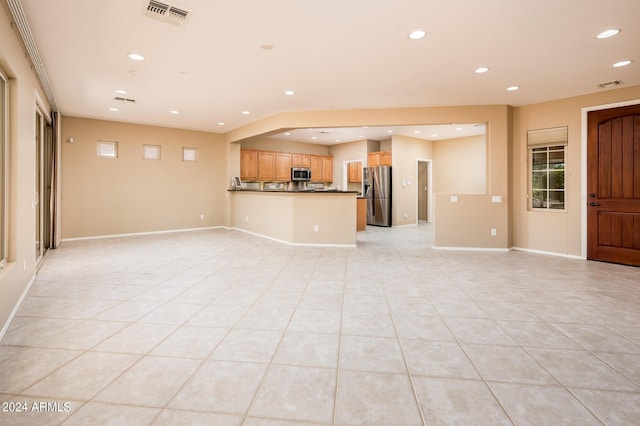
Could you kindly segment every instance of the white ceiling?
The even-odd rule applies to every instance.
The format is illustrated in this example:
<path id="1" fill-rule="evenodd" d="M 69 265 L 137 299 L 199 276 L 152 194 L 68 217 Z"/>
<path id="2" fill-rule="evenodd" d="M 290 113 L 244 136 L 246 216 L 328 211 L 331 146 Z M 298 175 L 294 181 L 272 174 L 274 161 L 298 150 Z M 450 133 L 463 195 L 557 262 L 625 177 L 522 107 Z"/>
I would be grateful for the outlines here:
<path id="1" fill-rule="evenodd" d="M 498 104 L 523 105 L 600 91 L 596 84 L 619 79 L 627 86 L 640 85 L 640 24 L 640 1 L 636 0 L 309 0 L 177 0 L 170 2 L 193 12 L 183 28 L 144 16 L 144 0 L 58 0 L 54 1 L 22 0 L 22 4 L 45 67 L 61 114 L 224 133 L 270 115 L 286 111 Z M 595 39 L 598 33 L 609 28 L 622 28 L 621 34 L 606 40 Z M 420 28 L 428 32 L 425 38 L 414 41 L 406 37 L 410 31 Z M 624 59 L 635 60 L 629 67 L 613 68 L 611 64 Z M 137 63 L 126 56 L 135 51 L 147 59 Z M 134 105 L 113 100 L 116 95 L 137 100 Z M 480 65 L 491 68 L 484 74 L 473 73 Z M 116 89 L 127 89 L 127 95 L 115 94 Z M 520 91 L 506 91 L 512 85 L 520 86 Z M 284 95 L 286 89 L 295 90 L 295 96 Z M 413 134 L 414 128 L 397 130 Z M 434 130 L 421 128 L 423 136 Z"/>

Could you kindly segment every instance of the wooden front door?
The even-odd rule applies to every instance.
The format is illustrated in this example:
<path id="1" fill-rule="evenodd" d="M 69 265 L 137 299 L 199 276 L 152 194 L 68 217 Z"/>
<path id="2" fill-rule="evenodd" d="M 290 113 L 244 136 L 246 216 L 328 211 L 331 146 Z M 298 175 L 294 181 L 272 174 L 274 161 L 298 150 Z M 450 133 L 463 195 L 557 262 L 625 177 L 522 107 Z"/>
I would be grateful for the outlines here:
<path id="1" fill-rule="evenodd" d="M 589 112 L 588 116 L 587 203 L 587 258 L 597 260 L 630 265 L 640 266 L 640 105 L 623 107 Z"/>

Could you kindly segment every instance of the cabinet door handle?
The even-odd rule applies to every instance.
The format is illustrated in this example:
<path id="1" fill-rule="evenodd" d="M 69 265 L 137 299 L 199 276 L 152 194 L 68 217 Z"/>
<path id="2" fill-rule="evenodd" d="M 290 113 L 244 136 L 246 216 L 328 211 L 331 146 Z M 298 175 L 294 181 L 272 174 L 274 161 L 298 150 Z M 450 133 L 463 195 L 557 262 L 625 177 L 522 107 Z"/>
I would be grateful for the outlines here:
<path id="1" fill-rule="evenodd" d="M 590 202 L 590 206 L 600 206 L 600 204 L 595 202 Z"/>

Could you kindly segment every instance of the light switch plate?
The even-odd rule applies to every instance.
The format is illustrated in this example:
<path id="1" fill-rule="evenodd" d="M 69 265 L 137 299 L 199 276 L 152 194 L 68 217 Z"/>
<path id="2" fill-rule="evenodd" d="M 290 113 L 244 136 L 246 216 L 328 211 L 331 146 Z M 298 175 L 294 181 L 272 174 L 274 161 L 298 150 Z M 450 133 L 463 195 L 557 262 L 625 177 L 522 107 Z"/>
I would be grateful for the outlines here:
<path id="1" fill-rule="evenodd" d="M 450 198 L 450 202 L 453 203 L 457 203 L 458 201 L 458 196 L 456 195 L 451 195 Z"/>
<path id="2" fill-rule="evenodd" d="M 498 195 L 494 195 L 493 197 L 492 195 L 492 203 L 502 203 L 502 196 Z"/>

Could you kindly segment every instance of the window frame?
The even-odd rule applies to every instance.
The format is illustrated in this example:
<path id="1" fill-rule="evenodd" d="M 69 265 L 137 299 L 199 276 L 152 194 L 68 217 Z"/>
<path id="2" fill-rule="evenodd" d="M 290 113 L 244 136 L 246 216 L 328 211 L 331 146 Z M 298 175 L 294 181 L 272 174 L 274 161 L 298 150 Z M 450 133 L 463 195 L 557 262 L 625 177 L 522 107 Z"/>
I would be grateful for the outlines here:
<path id="1" fill-rule="evenodd" d="M 567 187 L 566 180 L 567 174 L 568 130 L 568 126 L 559 126 L 559 127 L 530 130 L 527 131 L 527 208 L 528 211 L 567 213 Z M 550 149 L 554 152 L 562 152 L 562 183 L 563 205 L 562 209 L 550 207 L 549 198 L 551 191 L 549 184 L 549 176 L 551 171 L 559 171 L 550 167 Z M 533 176 L 535 168 L 534 161 L 534 151 L 544 149 L 546 156 L 546 168 L 541 171 L 546 171 L 546 188 L 541 190 L 546 192 L 546 201 L 547 205 L 543 207 L 538 207 L 534 206 L 533 188 L 534 180 Z"/>
<path id="2" fill-rule="evenodd" d="M 528 206 L 529 210 L 534 211 L 567 212 L 566 163 L 567 157 L 567 145 L 552 145 L 530 146 L 528 149 Z M 562 189 L 550 188 L 550 177 L 552 173 L 557 173 L 562 171 Z M 538 207 L 534 206 L 534 198 L 533 194 L 537 191 L 541 191 L 545 192 L 546 206 L 542 206 Z M 562 165 L 562 169 L 552 168 L 550 158 L 552 153 L 562 153 Z M 563 203 L 563 208 L 554 208 L 550 206 L 554 205 L 550 202 L 552 193 L 562 193 Z M 533 177 L 535 173 L 545 174 L 545 178 L 546 184 L 545 188 L 534 188 L 534 179 Z M 534 168 L 534 154 L 545 154 L 545 168 L 541 169 Z"/>

